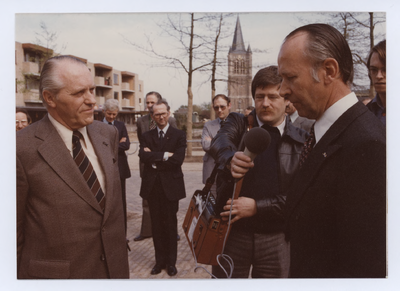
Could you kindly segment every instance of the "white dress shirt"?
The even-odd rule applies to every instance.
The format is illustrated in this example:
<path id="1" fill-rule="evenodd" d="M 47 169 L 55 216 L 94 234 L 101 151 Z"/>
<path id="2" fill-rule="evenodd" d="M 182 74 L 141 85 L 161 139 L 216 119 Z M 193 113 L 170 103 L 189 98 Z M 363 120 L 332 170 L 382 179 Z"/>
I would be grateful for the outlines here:
<path id="1" fill-rule="evenodd" d="M 167 123 L 167 125 L 162 129 L 163 133 L 164 138 L 169 127 L 169 123 Z M 164 152 L 163 159 L 163 161 L 167 161 L 168 159 L 168 152 Z M 161 130 L 157 125 L 158 136 L 160 136 L 160 132 Z"/>
<path id="2" fill-rule="evenodd" d="M 354 92 L 351 93 L 342 98 L 335 103 L 331 106 L 325 111 L 320 119 L 315 122 L 314 129 L 315 134 L 316 142 L 317 143 L 339 117 L 351 107 L 358 102 L 358 100 Z"/>
<path id="3" fill-rule="evenodd" d="M 103 170 L 100 165 L 99 161 L 89 137 L 87 133 L 86 126 L 77 130 L 82 134 L 84 139 L 82 143 L 81 139 L 81 144 L 84 151 L 91 163 L 95 172 L 104 194 L 106 194 L 105 189 L 105 176 Z M 56 129 L 67 148 L 70 152 L 70 153 L 73 158 L 72 139 L 73 131 L 67 128 L 56 120 L 49 114 L 48 115 L 50 120 L 53 125 Z"/>
<path id="4" fill-rule="evenodd" d="M 275 127 L 279 130 L 281 136 L 283 135 L 286 122 L 286 118 L 284 118 L 282 123 Z M 258 118 L 258 117 L 256 114 L 256 118 L 260 128 L 261 127 L 265 124 Z"/>

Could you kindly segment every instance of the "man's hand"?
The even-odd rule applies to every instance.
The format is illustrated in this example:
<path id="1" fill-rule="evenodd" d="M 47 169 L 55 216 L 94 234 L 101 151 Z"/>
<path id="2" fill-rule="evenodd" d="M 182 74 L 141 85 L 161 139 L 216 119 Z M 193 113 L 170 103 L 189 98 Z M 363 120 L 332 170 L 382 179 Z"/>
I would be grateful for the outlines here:
<path id="1" fill-rule="evenodd" d="M 234 155 L 231 161 L 230 166 L 231 173 L 234 178 L 239 179 L 243 177 L 248 171 L 250 168 L 254 167 L 254 163 L 252 162 L 250 157 L 247 156 L 242 152 L 237 151 Z"/>
<path id="2" fill-rule="evenodd" d="M 173 155 L 173 153 L 169 152 L 168 153 L 168 157 L 172 157 Z"/>
<path id="3" fill-rule="evenodd" d="M 254 199 L 247 197 L 239 197 L 238 199 L 234 199 L 233 202 L 232 209 L 232 213 L 233 219 L 231 220 L 231 224 L 238 220 L 242 218 L 254 216 L 257 212 L 256 203 Z M 226 211 L 220 213 L 223 220 L 228 220 L 231 206 L 232 199 L 229 199 L 226 204 L 223 208 Z"/>
<path id="4" fill-rule="evenodd" d="M 144 150 L 146 152 L 151 152 L 151 150 L 147 147 L 145 147 Z"/>
<path id="5" fill-rule="evenodd" d="M 119 143 L 123 143 L 126 142 L 127 138 L 126 140 L 126 137 L 122 137 L 120 141 L 119 142 Z"/>

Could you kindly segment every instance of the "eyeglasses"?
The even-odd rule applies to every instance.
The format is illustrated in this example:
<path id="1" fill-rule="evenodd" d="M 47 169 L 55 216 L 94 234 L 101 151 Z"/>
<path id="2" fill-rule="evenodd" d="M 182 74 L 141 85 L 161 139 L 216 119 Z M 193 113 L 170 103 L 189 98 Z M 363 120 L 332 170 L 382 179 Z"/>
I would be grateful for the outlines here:
<path id="1" fill-rule="evenodd" d="M 379 68 L 373 67 L 372 66 L 369 70 L 371 75 L 378 75 L 379 71 L 381 71 L 381 74 L 384 76 L 386 76 L 386 67 Z"/>
<path id="2" fill-rule="evenodd" d="M 27 125 L 28 123 L 28 121 L 26 120 L 16 120 L 16 125 L 17 125 L 21 123 L 23 125 Z"/>
<path id="3" fill-rule="evenodd" d="M 165 113 L 155 114 L 153 116 L 158 119 L 159 118 L 164 117 L 162 118 L 166 118 L 166 117 L 168 114 L 168 112 L 163 112 Z"/>
<path id="4" fill-rule="evenodd" d="M 216 111 L 218 111 L 220 108 L 222 111 L 226 109 L 227 106 L 223 105 L 221 106 L 215 106 L 212 108 Z"/>

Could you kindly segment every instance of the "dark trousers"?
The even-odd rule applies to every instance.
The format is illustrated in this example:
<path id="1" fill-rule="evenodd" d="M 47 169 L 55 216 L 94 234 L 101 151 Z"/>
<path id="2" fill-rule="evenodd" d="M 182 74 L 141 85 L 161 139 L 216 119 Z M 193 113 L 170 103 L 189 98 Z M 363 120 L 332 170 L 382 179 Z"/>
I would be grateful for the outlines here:
<path id="1" fill-rule="evenodd" d="M 157 176 L 151 195 L 148 200 L 150 210 L 152 233 L 155 252 L 156 263 L 159 264 L 175 265 L 177 257 L 177 213 L 179 206 L 179 201 L 169 201 L 166 197 L 159 179 Z"/>
<path id="2" fill-rule="evenodd" d="M 148 202 L 146 199 L 142 199 L 142 221 L 141 226 L 140 235 L 144 237 L 151 237 L 152 235 L 151 224 L 151 220 L 149 206 Z"/>
<path id="3" fill-rule="evenodd" d="M 289 245 L 285 240 L 284 233 L 281 232 L 277 233 L 259 234 L 235 231 L 233 227 L 226 244 L 224 253 L 230 256 L 234 263 L 234 269 L 232 274 L 232 278 L 249 278 L 251 269 L 251 278 L 287 278 L 289 271 L 289 260 L 290 258 Z M 212 273 L 218 278 L 228 278 L 223 270 L 218 266 L 212 266 Z M 221 261 L 223 266 L 229 275 L 230 269 L 223 259 Z"/>

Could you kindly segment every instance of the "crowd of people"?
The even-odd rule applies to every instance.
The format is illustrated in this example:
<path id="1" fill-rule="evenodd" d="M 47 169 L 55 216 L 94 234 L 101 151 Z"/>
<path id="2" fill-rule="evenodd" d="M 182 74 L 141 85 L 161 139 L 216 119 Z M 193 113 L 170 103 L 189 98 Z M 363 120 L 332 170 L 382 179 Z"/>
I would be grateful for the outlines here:
<path id="1" fill-rule="evenodd" d="M 334 28 L 325 24 L 310 24 L 295 29 L 284 39 L 275 65 L 258 70 L 250 85 L 255 107 L 247 108 L 245 114 L 231 112 L 231 99 L 223 94 L 217 94 L 211 102 L 217 118 L 204 124 L 201 141 L 205 154 L 203 158 L 203 184 L 216 168 L 217 178 L 210 191 L 220 208 L 218 214 L 224 221 L 231 217 L 231 229 L 224 251 L 234 262 L 231 278 L 385 278 L 387 274 L 386 223 L 386 41 L 379 42 L 371 51 L 367 59 L 368 74 L 377 94 L 365 107 L 351 90 L 354 73 L 351 50 L 343 36 Z M 49 114 L 34 124 L 27 111 L 16 110 L 17 206 L 17 274 L 19 279 L 47 278 L 60 279 L 129 278 L 126 196 L 126 179 L 131 176 L 126 154 L 131 144 L 125 124 L 117 120 L 119 106 L 118 101 L 111 99 L 104 104 L 102 121 L 94 121 L 95 98 L 93 78 L 85 64 L 72 56 L 57 56 L 46 61 L 41 72 L 39 94 Z M 178 273 L 176 266 L 178 248 L 177 213 L 180 200 L 186 197 L 182 168 L 187 143 L 185 132 L 178 129 L 167 102 L 157 91 L 146 94 L 147 114 L 137 119 L 137 132 L 140 145 L 140 193 L 143 209 L 141 229 L 134 242 L 152 238 L 155 252 L 154 266 L 149 272 L 155 276 L 165 269 L 170 277 Z M 264 128 L 270 136 L 270 146 L 253 158 L 246 153 L 243 138 L 254 127 Z M 212 278 L 226 278 L 227 263 L 212 267 Z M 233 189 L 239 180 L 243 182 L 239 197 L 232 200 Z"/>

